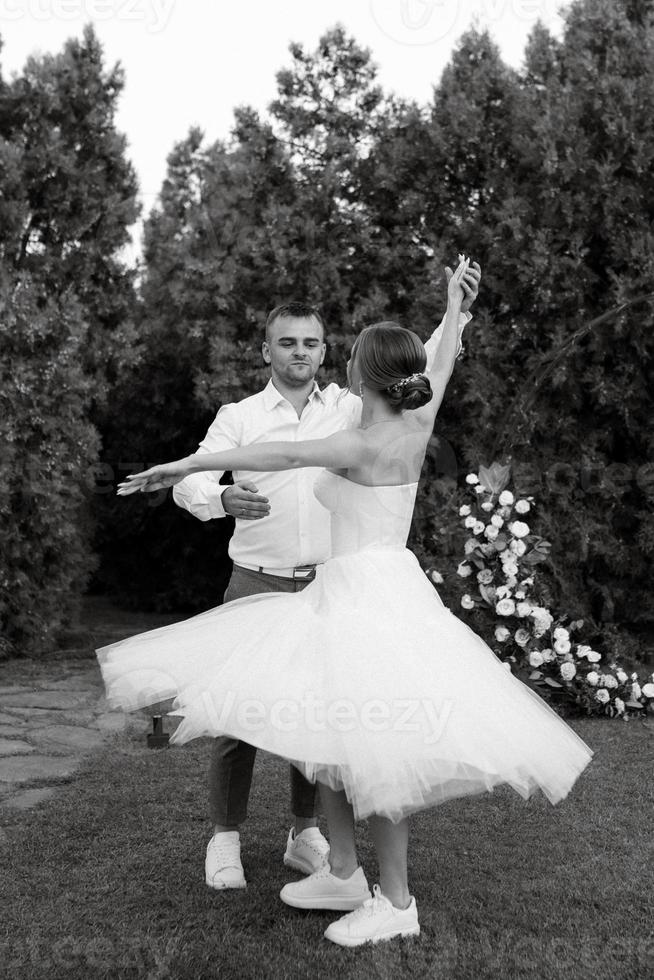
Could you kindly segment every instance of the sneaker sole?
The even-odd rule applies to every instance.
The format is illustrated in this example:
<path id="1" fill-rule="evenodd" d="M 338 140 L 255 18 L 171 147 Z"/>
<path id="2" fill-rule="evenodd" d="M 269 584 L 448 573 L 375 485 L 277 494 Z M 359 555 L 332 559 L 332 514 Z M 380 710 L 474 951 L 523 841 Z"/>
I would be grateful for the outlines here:
<path id="1" fill-rule="evenodd" d="M 341 946 L 350 948 L 367 944 L 373 944 L 391 940 L 395 938 L 402 938 L 415 937 L 420 934 L 420 926 L 418 926 L 373 937 L 366 939 L 357 939 L 348 937 L 336 938 L 328 935 L 326 930 L 324 936 L 330 941 Z"/>
<path id="2" fill-rule="evenodd" d="M 304 898 L 298 898 L 291 896 L 286 896 L 280 893 L 281 900 L 286 904 L 294 908 L 309 910 L 319 910 L 352 911 L 361 906 L 367 899 L 371 898 L 370 891 L 358 897 L 352 898 L 342 898 L 326 896 L 321 897 L 315 896 Z"/>
<path id="3" fill-rule="evenodd" d="M 208 888 L 218 891 L 227 890 L 241 890 L 246 889 L 247 885 L 245 879 L 241 882 L 233 884 L 215 884 L 206 877 L 205 878 L 205 882 Z"/>

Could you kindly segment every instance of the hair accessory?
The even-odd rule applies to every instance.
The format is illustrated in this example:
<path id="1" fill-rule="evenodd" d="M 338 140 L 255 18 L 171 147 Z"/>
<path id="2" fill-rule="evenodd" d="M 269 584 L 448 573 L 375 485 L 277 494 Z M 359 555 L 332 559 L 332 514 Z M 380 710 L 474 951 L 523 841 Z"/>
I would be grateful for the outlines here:
<path id="1" fill-rule="evenodd" d="M 387 391 L 394 393 L 392 394 L 402 392 L 409 383 L 420 380 L 426 380 L 426 376 L 421 373 L 415 373 L 388 387 Z"/>

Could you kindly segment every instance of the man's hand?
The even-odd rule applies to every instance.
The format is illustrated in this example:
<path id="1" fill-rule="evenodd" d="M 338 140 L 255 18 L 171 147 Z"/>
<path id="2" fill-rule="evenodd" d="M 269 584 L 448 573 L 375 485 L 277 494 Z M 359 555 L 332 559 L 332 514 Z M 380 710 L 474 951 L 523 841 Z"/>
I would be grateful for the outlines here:
<path id="1" fill-rule="evenodd" d="M 267 498 L 259 494 L 257 486 L 250 482 L 242 482 L 227 487 L 222 494 L 222 502 L 226 513 L 235 518 L 243 520 L 258 520 L 270 514 L 270 506 Z"/>
<path id="2" fill-rule="evenodd" d="M 481 268 L 477 262 L 473 262 L 466 270 L 462 283 L 465 282 L 467 288 L 464 288 L 464 298 L 461 305 L 461 312 L 468 312 L 478 295 L 479 285 L 481 278 Z M 445 273 L 448 285 L 454 273 L 450 267 L 445 267 Z M 463 257 L 459 255 L 459 260 Z"/>

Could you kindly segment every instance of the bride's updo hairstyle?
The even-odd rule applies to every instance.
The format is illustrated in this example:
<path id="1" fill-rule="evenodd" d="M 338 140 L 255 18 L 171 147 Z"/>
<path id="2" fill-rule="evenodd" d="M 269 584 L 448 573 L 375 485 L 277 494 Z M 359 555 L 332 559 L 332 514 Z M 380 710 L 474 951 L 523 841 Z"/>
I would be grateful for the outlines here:
<path id="1" fill-rule="evenodd" d="M 426 353 L 423 343 L 415 333 L 392 321 L 385 321 L 364 328 L 358 336 L 352 348 L 351 357 L 355 361 L 363 383 L 366 387 L 383 393 L 390 405 L 399 410 L 411 410 L 420 408 L 432 399 L 432 390 L 429 380 L 423 373 L 426 366 Z"/>

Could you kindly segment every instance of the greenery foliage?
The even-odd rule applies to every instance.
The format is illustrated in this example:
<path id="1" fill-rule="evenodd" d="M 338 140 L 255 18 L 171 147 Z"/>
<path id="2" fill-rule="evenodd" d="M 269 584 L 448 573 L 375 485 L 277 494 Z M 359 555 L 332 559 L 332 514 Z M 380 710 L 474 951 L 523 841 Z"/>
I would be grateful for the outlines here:
<path id="1" fill-rule="evenodd" d="M 0 656 L 39 653 L 52 645 L 61 627 L 69 621 L 95 562 L 92 550 L 92 509 L 99 448 L 96 424 L 106 406 L 106 395 L 129 355 L 134 275 L 118 257 L 137 212 L 135 175 L 124 155 L 125 141 L 112 124 L 117 100 L 123 82 L 120 70 L 104 70 L 101 47 L 89 28 L 81 41 L 69 41 L 59 55 L 29 58 L 23 73 L 8 83 L 0 79 L 0 437 L 0 531 L 3 549 L 0 561 Z"/>
<path id="2" fill-rule="evenodd" d="M 201 525 L 166 500 L 115 502 L 108 481 L 139 465 L 185 454 L 199 442 L 220 405 L 246 396 L 266 381 L 259 349 L 266 313 L 279 302 L 295 298 L 319 304 L 327 320 L 330 355 L 320 380 L 343 379 L 344 352 L 363 324 L 391 317 L 427 336 L 445 309 L 443 269 L 462 250 L 482 263 L 482 291 L 430 447 L 410 544 L 427 564 L 441 564 L 458 554 L 457 478 L 496 459 L 511 464 L 517 494 L 538 499 L 541 527 L 553 550 L 541 573 L 557 607 L 563 595 L 568 612 L 635 653 L 647 647 L 654 624 L 654 607 L 648 573 L 654 551 L 652 436 L 652 303 L 625 303 L 650 295 L 654 268 L 654 17 L 651 4 L 629 0 L 577 0 L 568 8 L 560 41 L 536 25 L 519 71 L 506 66 L 488 33 L 472 29 L 462 37 L 427 106 L 384 94 L 369 54 L 338 27 L 326 33 L 313 53 L 291 44 L 289 65 L 277 75 L 277 91 L 266 115 L 240 107 L 230 139 L 208 144 L 195 128 L 173 148 L 158 203 L 147 219 L 137 303 L 132 280 L 115 255 L 135 212 L 133 178 L 110 118 L 121 75 L 100 71 L 97 42 L 70 43 L 61 58 L 29 63 L 23 79 L 3 88 L 4 182 L 2 235 L 13 236 L 5 253 L 37 267 L 39 280 L 71 289 L 88 324 L 84 366 L 99 399 L 92 416 L 102 429 L 104 470 L 97 501 L 99 569 L 95 584 L 139 605 L 192 609 L 214 603 L 229 572 L 224 557 L 229 521 Z M 74 88 L 75 99 L 39 96 L 47 76 L 61 94 L 69 67 L 94 84 Z M 90 125 L 71 145 L 69 115 L 77 110 Z M 61 136 L 44 135 L 55 113 Z M 94 130 L 91 104 L 105 123 Z M 112 395 L 105 410 L 101 396 L 108 384 Z M 48 146 L 48 166 L 36 148 Z"/>

